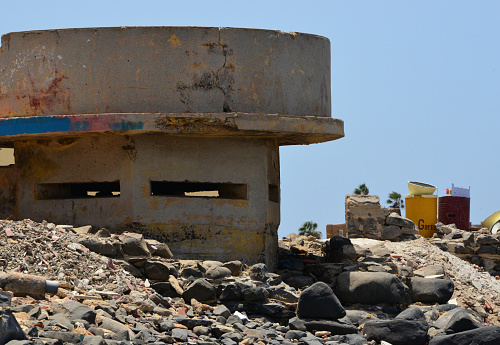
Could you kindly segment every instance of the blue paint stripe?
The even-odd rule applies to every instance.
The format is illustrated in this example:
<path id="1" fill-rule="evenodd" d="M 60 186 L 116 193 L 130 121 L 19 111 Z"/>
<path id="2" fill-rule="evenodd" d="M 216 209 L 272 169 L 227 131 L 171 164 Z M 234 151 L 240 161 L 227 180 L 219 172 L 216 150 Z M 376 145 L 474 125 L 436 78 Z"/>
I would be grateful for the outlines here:
<path id="1" fill-rule="evenodd" d="M 0 136 L 6 136 L 24 134 L 37 134 L 64 131 L 68 131 L 70 127 L 70 118 L 65 118 L 49 116 L 36 116 L 38 117 L 20 118 L 11 118 L 0 121 Z"/>

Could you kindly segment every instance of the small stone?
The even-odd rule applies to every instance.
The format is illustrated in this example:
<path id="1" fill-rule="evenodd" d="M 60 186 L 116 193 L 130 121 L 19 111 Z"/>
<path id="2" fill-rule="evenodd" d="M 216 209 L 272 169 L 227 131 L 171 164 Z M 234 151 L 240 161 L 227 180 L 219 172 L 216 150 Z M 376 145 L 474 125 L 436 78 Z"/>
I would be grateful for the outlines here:
<path id="1" fill-rule="evenodd" d="M 222 279 L 228 277 L 230 277 L 232 273 L 231 270 L 225 267 L 220 266 L 218 267 L 213 267 L 207 270 L 206 274 L 207 278 L 212 279 Z"/>
<path id="2" fill-rule="evenodd" d="M 10 310 L 0 310 L 0 344 L 5 344 L 12 340 L 26 340 L 27 338 L 15 317 Z"/>
<path id="3" fill-rule="evenodd" d="M 175 328 L 172 331 L 172 338 L 180 342 L 187 342 L 188 338 L 188 330 L 185 329 Z"/>
<path id="4" fill-rule="evenodd" d="M 222 316 L 226 318 L 227 319 L 231 314 L 230 310 L 224 305 L 219 305 L 214 309 L 212 313 L 217 316 Z"/>
<path id="5" fill-rule="evenodd" d="M 269 295 L 268 291 L 265 288 L 261 287 L 247 287 L 242 290 L 242 296 L 244 301 L 247 302 L 262 302 L 266 301 Z"/>
<path id="6" fill-rule="evenodd" d="M 99 327 L 113 332 L 115 333 L 118 339 L 116 340 L 130 340 L 131 338 L 131 331 L 126 325 L 114 320 L 103 317 L 101 317 Z"/>
<path id="7" fill-rule="evenodd" d="M 249 270 L 249 275 L 252 280 L 260 281 L 264 281 L 267 279 L 269 271 L 266 265 L 262 263 L 252 265 Z"/>
<path id="8" fill-rule="evenodd" d="M 201 302 L 205 302 L 212 301 L 216 299 L 216 292 L 214 287 L 206 280 L 202 278 L 199 278 L 192 283 L 184 290 L 183 297 L 185 301 L 189 301 L 193 298 Z"/>
<path id="9" fill-rule="evenodd" d="M 0 291 L 0 307 L 10 307 L 12 296 L 9 292 Z"/>
<path id="10" fill-rule="evenodd" d="M 132 233 L 122 233 L 119 237 L 121 244 L 122 249 L 125 254 L 133 256 L 144 256 L 148 257 L 151 256 L 146 243 L 142 234 Z"/>
<path id="11" fill-rule="evenodd" d="M 241 273 L 243 266 L 242 262 L 237 260 L 233 261 L 227 262 L 223 264 L 223 267 L 227 268 L 231 271 L 231 275 L 234 276 L 239 276 Z"/>
<path id="12" fill-rule="evenodd" d="M 241 290 L 239 286 L 235 284 L 229 284 L 224 287 L 220 296 L 220 300 L 226 301 L 235 300 L 240 300 L 241 298 Z"/>

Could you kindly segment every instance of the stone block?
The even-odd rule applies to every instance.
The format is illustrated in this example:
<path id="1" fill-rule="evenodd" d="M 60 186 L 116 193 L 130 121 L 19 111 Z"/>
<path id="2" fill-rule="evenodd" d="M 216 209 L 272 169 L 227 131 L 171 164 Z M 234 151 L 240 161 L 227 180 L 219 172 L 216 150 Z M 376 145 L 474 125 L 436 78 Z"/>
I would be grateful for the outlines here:
<path id="1" fill-rule="evenodd" d="M 391 225 L 382 229 L 380 237 L 380 239 L 385 240 L 394 240 L 400 236 L 401 236 L 403 232 L 402 231 L 400 227 L 395 225 Z"/>
<path id="2" fill-rule="evenodd" d="M 396 225 L 401 227 L 414 228 L 415 228 L 415 226 L 414 222 L 407 218 L 403 217 L 396 213 L 392 213 L 387 216 L 386 220 L 386 224 L 389 225 Z"/>

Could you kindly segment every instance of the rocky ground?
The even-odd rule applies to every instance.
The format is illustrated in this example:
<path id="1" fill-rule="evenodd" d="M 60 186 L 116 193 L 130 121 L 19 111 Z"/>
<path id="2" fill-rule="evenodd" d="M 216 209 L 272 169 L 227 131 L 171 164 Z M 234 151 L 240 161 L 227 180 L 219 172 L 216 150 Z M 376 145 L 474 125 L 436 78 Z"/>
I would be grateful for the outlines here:
<path id="1" fill-rule="evenodd" d="M 0 282 L 13 271 L 23 276 L 34 275 L 61 283 L 57 294 L 37 296 L 33 291 L 21 291 L 24 284 L 10 285 L 12 291 L 0 292 L 0 344 L 163 344 L 167 343 L 206 344 L 303 344 L 307 345 L 362 344 L 500 344 L 499 294 L 500 282 L 480 268 L 443 251 L 423 237 L 412 241 L 395 242 L 335 237 L 328 241 L 290 235 L 280 241 L 279 266 L 275 274 L 262 264 L 248 266 L 238 261 L 229 262 L 182 260 L 173 258 L 167 245 L 133 233 L 113 234 L 105 229 L 76 228 L 26 220 L 17 222 L 5 220 L 0 222 Z"/>

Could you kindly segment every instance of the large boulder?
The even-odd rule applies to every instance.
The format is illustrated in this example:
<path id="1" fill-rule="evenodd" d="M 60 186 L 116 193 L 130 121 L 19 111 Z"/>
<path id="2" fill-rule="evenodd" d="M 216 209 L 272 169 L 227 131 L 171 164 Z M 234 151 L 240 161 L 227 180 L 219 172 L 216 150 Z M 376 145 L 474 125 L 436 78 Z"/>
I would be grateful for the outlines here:
<path id="1" fill-rule="evenodd" d="M 363 329 L 363 333 L 368 340 L 373 340 L 380 342 L 383 340 L 392 344 L 393 345 L 422 345 L 426 343 L 427 339 L 427 334 L 429 327 L 424 314 L 418 307 L 413 307 L 407 309 L 391 320 L 370 320 L 365 323 Z"/>
<path id="2" fill-rule="evenodd" d="M 345 310 L 331 288 L 325 282 L 316 282 L 301 293 L 299 299 L 297 307 L 297 315 L 301 318 L 324 319 L 338 319 L 343 317 L 347 314 Z"/>
<path id="3" fill-rule="evenodd" d="M 445 304 L 452 296 L 454 291 L 454 284 L 452 280 L 448 278 L 443 279 L 435 278 L 428 278 L 413 277 L 411 280 L 411 297 L 414 302 L 433 303 Z"/>
<path id="4" fill-rule="evenodd" d="M 374 340 L 379 343 L 383 340 L 388 342 L 393 345 L 425 345 L 427 338 L 427 332 L 429 327 L 427 323 L 419 322 L 415 322 L 410 320 L 400 319 L 395 319 L 391 320 L 371 320 L 366 322 L 363 327 L 363 333 L 368 340 Z"/>
<path id="5" fill-rule="evenodd" d="M 432 339 L 427 345 L 470 345 L 474 344 L 481 345 L 496 345 L 500 344 L 500 326 L 488 326 L 486 327 L 478 328 L 467 331 L 462 332 L 449 335 L 437 336 Z"/>
<path id="6" fill-rule="evenodd" d="M 355 304 L 357 303 L 375 305 L 380 303 L 393 304 L 410 304 L 411 300 L 405 290 L 405 287 L 399 278 L 392 274 L 381 272 L 343 272 L 337 277 L 335 294 L 343 304 Z"/>

